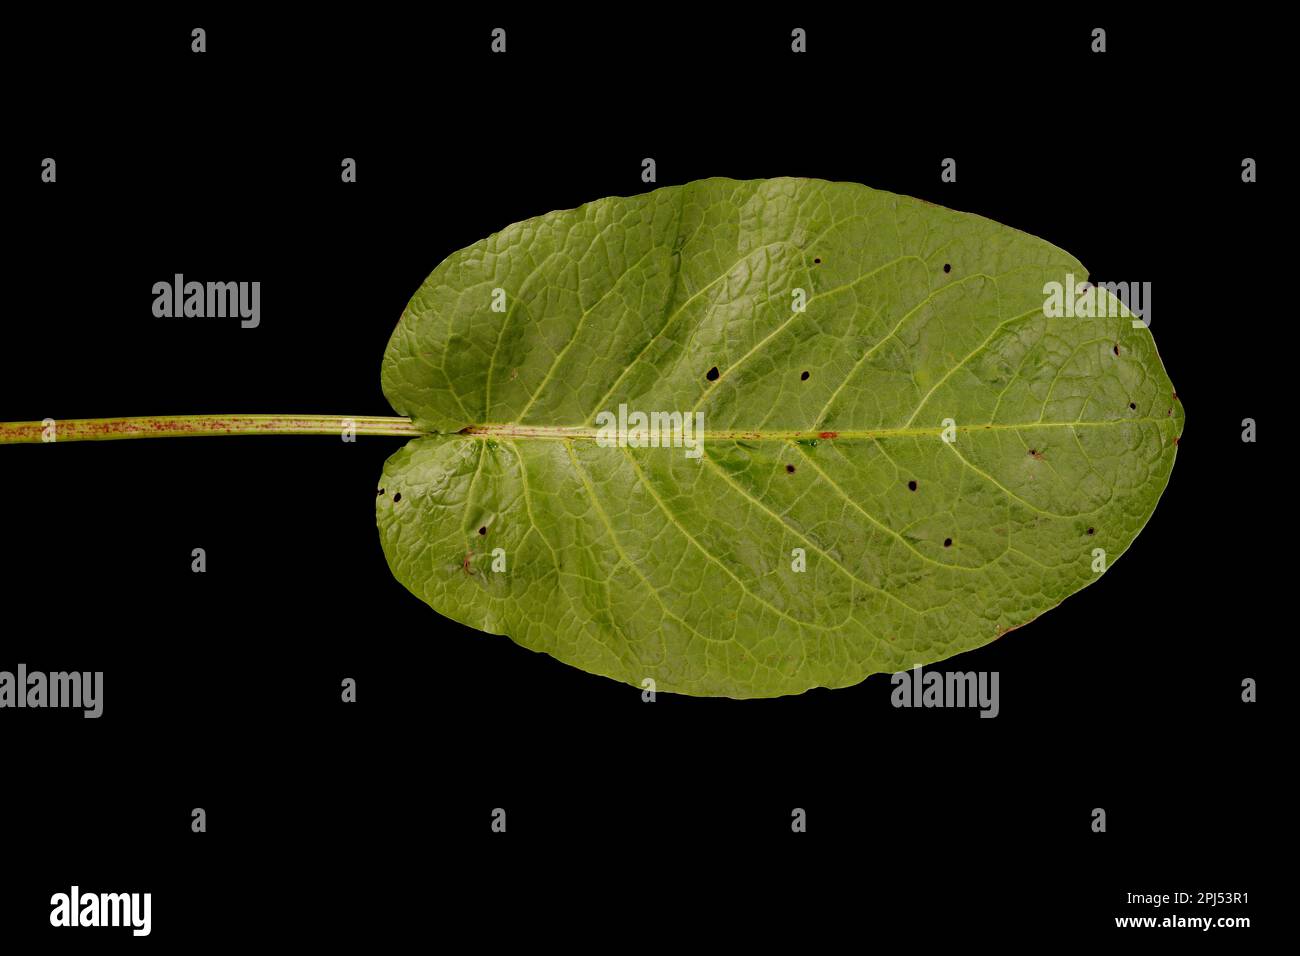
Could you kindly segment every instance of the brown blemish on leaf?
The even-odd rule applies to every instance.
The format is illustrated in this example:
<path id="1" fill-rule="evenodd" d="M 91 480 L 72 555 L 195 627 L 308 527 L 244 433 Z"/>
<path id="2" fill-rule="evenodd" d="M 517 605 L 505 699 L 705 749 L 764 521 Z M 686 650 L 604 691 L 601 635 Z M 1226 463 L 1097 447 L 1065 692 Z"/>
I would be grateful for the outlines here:
<path id="1" fill-rule="evenodd" d="M 821 431 L 818 437 L 822 439 L 833 439 L 838 437 L 838 433 L 834 431 Z"/>
<path id="2" fill-rule="evenodd" d="M 1036 449 L 1030 449 L 1028 453 L 1030 457 L 1031 457 L 1038 461 L 1044 461 L 1044 455 Z"/>
<path id="3" fill-rule="evenodd" d="M 1024 625 L 1022 624 L 1009 627 L 1003 629 L 996 634 L 994 640 L 998 639 L 1010 632 L 1018 629 Z"/>
<path id="4" fill-rule="evenodd" d="M 470 549 L 463 559 L 462 564 L 462 570 L 468 575 L 473 575 L 477 573 L 471 566 L 471 564 L 474 552 Z"/>

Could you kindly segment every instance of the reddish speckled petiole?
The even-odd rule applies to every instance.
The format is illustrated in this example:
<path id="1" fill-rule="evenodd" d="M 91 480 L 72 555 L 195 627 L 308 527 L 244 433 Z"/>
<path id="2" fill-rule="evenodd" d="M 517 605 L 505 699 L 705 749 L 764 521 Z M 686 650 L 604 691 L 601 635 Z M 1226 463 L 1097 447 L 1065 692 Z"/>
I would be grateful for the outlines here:
<path id="1" fill-rule="evenodd" d="M 408 418 L 363 416 L 356 417 L 312 415 L 293 416 L 279 415 L 192 415 L 89 419 L 54 419 L 54 442 L 106 440 L 159 437 L 182 437 L 216 435 L 298 434 L 341 435 L 349 422 L 357 435 L 381 435 L 415 437 L 424 434 Z M 0 422 L 0 443 L 40 443 L 46 440 L 46 423 L 37 422 Z"/>

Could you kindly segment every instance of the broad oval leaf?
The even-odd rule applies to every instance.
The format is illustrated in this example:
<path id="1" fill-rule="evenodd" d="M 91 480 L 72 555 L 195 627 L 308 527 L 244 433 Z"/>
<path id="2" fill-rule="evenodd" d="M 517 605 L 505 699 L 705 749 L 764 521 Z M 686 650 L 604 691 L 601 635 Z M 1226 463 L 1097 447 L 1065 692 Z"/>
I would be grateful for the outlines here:
<path id="1" fill-rule="evenodd" d="M 1096 578 L 1128 547 L 1151 514 L 1170 474 L 1184 417 L 1149 331 L 1105 291 L 1094 292 L 1095 315 L 1049 316 L 1047 283 L 1082 284 L 1087 271 L 1062 249 L 990 220 L 855 184 L 800 179 L 710 180 L 609 199 L 519 222 L 446 258 L 411 299 L 385 354 L 382 385 L 392 405 L 426 431 L 387 461 L 376 506 L 382 544 L 395 577 L 440 613 L 593 673 L 678 693 L 756 698 L 848 685 L 981 646 L 1038 616 Z M 622 405 L 631 413 L 704 413 L 701 455 L 685 447 L 629 447 L 630 442 L 599 442 L 599 426 Z"/>

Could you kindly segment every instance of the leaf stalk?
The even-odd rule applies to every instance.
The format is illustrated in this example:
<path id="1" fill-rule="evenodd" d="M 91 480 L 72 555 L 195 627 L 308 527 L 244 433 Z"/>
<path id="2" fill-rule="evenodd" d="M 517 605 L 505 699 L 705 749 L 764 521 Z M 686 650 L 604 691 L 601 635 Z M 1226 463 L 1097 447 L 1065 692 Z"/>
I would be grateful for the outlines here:
<path id="1" fill-rule="evenodd" d="M 144 438 L 165 438 L 224 435 L 343 435 L 348 428 L 358 435 L 417 437 L 424 434 L 410 419 L 401 417 L 309 415 L 190 415 L 84 419 L 67 419 L 30 422 L 0 422 L 0 444 L 110 440 Z"/>

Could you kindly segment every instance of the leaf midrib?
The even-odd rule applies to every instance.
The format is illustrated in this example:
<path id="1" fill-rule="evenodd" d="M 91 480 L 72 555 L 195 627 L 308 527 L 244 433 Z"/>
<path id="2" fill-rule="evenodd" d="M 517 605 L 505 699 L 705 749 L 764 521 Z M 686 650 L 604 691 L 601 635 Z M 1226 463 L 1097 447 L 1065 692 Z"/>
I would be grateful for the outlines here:
<path id="1" fill-rule="evenodd" d="M 743 429 L 711 430 L 691 433 L 693 439 L 732 441 L 778 441 L 871 439 L 902 437 L 937 437 L 948 429 L 941 425 L 925 427 L 886 427 L 865 429 L 821 430 L 769 430 L 759 431 Z M 511 423 L 493 423 L 467 426 L 453 433 L 428 433 L 433 435 L 444 434 L 470 437 L 553 440 L 595 440 L 605 429 L 589 426 L 546 426 Z M 948 426 L 958 433 L 974 433 L 986 431 L 1019 431 L 1048 428 L 1088 428 L 1169 422 L 1170 418 L 1166 416 L 1161 418 L 1140 417 L 1094 421 L 1041 421 L 1017 423 L 984 423 Z M 630 431 L 617 434 L 628 437 Z"/>

